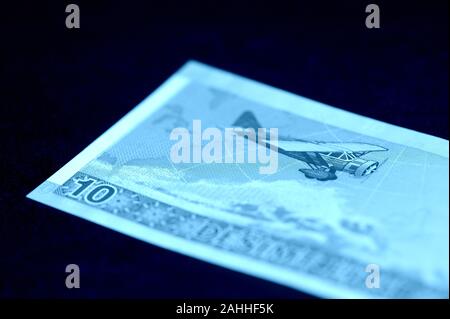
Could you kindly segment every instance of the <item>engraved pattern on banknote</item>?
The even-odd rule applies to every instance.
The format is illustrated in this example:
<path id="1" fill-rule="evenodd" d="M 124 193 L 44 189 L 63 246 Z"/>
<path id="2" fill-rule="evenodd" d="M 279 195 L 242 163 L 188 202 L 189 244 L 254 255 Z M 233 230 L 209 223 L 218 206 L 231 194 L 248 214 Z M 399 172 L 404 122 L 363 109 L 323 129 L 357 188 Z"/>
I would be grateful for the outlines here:
<path id="1" fill-rule="evenodd" d="M 207 217 L 169 205 L 159 201 L 107 182 L 87 174 L 79 172 L 55 190 L 55 194 L 72 199 L 159 231 L 188 240 L 193 241 L 257 260 L 321 278 L 351 288 L 362 290 L 375 296 L 391 298 L 413 298 L 425 295 L 438 297 L 445 296 L 446 292 L 427 286 L 420 281 L 406 276 L 396 271 L 382 270 L 382 289 L 367 289 L 364 284 L 367 274 L 364 270 L 366 265 L 354 259 L 336 254 L 322 246 L 308 242 L 302 242 L 271 234 L 263 230 L 229 223 L 225 221 Z M 93 179 L 91 189 L 103 185 L 110 185 L 117 189 L 115 196 L 103 203 L 94 203 L 86 199 L 87 196 L 72 196 L 80 186 L 79 181 L 83 181 Z"/>

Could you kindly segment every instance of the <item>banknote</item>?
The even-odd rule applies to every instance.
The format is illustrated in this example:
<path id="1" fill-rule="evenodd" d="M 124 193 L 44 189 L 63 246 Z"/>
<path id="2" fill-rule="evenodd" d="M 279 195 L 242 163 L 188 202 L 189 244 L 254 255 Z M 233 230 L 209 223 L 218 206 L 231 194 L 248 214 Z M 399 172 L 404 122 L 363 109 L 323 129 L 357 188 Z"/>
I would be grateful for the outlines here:
<path id="1" fill-rule="evenodd" d="M 195 61 L 189 61 L 149 96 L 27 196 L 34 200 L 149 243 L 214 264 L 278 283 L 321 297 L 338 298 L 448 298 L 449 266 L 449 152 L 448 141 L 341 110 Z"/>

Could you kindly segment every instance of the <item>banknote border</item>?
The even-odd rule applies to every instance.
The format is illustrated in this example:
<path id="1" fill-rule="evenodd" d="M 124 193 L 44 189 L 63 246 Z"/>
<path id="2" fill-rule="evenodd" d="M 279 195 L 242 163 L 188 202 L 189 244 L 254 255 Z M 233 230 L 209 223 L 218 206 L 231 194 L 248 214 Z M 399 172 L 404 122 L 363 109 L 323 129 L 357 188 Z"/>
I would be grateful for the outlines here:
<path id="1" fill-rule="evenodd" d="M 340 286 L 328 285 L 317 285 L 318 280 L 324 281 L 313 276 L 288 270 L 276 265 L 261 262 L 248 257 L 225 251 L 200 243 L 190 241 L 162 231 L 153 229 L 125 218 L 106 212 L 99 208 L 88 206 L 84 203 L 72 200 L 64 201 L 57 201 L 61 197 L 54 192 L 61 186 L 50 181 L 46 181 L 26 196 L 27 197 L 65 212 L 129 236 L 163 248 L 189 256 L 203 261 L 271 281 L 318 296 L 330 298 L 343 298 L 362 299 L 377 298 L 374 296 Z"/>

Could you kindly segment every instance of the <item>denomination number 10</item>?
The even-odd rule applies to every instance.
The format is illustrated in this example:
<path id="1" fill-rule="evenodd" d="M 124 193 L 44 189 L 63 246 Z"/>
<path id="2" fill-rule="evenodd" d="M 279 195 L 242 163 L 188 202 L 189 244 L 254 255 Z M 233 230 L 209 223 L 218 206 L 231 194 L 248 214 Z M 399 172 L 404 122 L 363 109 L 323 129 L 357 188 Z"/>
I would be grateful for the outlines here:
<path id="1" fill-rule="evenodd" d="M 92 189 L 85 195 L 84 199 L 88 202 L 93 204 L 97 204 L 102 203 L 106 201 L 116 194 L 117 190 L 114 186 L 110 185 L 102 184 L 104 185 L 99 185 Z M 81 195 L 86 192 L 86 190 L 96 181 L 90 178 L 86 180 L 76 180 L 76 183 L 80 186 L 74 190 L 70 196 L 77 197 Z"/>

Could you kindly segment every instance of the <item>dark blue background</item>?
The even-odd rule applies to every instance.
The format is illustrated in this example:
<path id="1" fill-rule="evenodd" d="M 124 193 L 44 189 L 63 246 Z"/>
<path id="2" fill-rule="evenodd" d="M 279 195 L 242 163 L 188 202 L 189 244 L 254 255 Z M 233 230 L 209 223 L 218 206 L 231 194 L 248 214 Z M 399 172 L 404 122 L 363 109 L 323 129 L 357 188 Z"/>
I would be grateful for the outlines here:
<path id="1" fill-rule="evenodd" d="M 309 296 L 288 288 L 211 265 L 147 244 L 26 199 L 25 195 L 67 162 L 150 93 L 188 59 L 195 59 L 286 90 L 360 114 L 448 139 L 448 1 L 375 1 L 381 8 L 381 29 L 366 29 L 365 24 L 365 6 L 373 1 L 360 1 L 230 2 L 219 5 L 214 1 L 202 3 L 135 1 L 75 1 L 81 8 L 81 30 L 65 29 L 65 7 L 69 2 L 22 1 L 14 6 L 1 5 L 1 104 L 0 255 L 0 297 L 68 297 L 205 298 L 209 297 L 300 298 Z M 76 262 L 81 268 L 81 290 L 65 289 L 65 265 Z"/>

